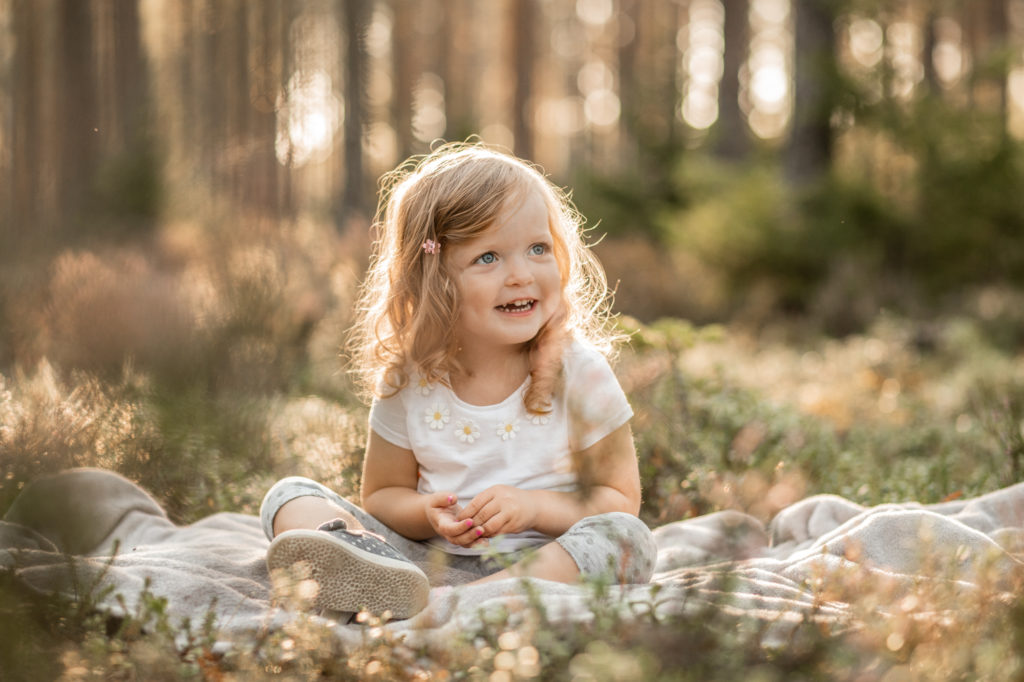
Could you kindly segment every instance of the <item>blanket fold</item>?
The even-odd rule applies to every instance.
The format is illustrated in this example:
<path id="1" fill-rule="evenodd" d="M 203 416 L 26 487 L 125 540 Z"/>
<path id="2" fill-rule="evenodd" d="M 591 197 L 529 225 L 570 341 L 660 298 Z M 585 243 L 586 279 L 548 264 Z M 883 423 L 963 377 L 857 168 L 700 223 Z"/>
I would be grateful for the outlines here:
<path id="1" fill-rule="evenodd" d="M 810 615 L 842 621 L 851 615 L 842 599 L 822 599 L 822 576 L 875 576 L 906 587 L 923 578 L 946 580 L 965 590 L 982 583 L 1008 590 L 1007 580 L 1021 570 L 1024 547 L 1024 483 L 972 499 L 932 505 L 910 503 L 866 508 L 834 495 L 811 496 L 781 511 L 768 526 L 740 512 L 727 511 L 672 523 L 653 530 L 660 550 L 653 585 L 627 585 L 604 593 L 625 613 L 680 614 L 695 603 L 727 604 L 737 614 L 781 624 L 799 622 Z M 280 627 L 295 615 L 274 605 L 264 557 L 268 543 L 255 516 L 219 512 L 187 526 L 174 525 L 150 494 L 114 472 L 78 468 L 40 479 L 27 486 L 0 522 L 0 566 L 33 590 L 78 598 L 99 597 L 97 606 L 113 613 L 134 608 L 143 589 L 166 600 L 171 622 L 201 622 L 212 609 L 222 638 Z M 386 628 L 416 643 L 440 645 L 479 630 L 491 609 L 514 613 L 533 599 L 541 599 L 549 619 L 569 624 L 593 618 L 593 589 L 534 580 L 528 592 L 517 579 L 484 585 L 434 588 L 429 608 L 411 620 L 390 622 Z M 342 643 L 358 644 L 360 625 L 331 623 Z"/>

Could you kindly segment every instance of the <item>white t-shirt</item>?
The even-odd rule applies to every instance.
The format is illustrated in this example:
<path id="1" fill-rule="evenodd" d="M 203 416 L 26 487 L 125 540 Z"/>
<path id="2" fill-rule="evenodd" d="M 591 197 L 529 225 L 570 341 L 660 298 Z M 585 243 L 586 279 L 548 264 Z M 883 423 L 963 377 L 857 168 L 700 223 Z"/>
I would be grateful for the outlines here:
<path id="1" fill-rule="evenodd" d="M 578 479 L 572 465 L 572 452 L 587 449 L 627 422 L 634 414 L 607 360 L 596 350 L 579 342 L 573 342 L 563 356 L 563 381 L 554 397 L 551 412 L 542 416 L 527 412 L 522 399 L 530 378 L 498 405 L 475 406 L 460 400 L 450 388 L 440 384 L 431 384 L 414 374 L 405 389 L 388 398 L 374 400 L 370 413 L 370 428 L 390 443 L 412 451 L 419 466 L 418 492 L 453 491 L 463 506 L 484 490 L 499 483 L 529 490 L 575 491 Z M 534 530 L 492 539 L 490 548 L 505 552 L 549 542 L 551 538 Z M 437 536 L 431 541 L 449 553 L 473 555 L 485 551 L 459 547 Z"/>

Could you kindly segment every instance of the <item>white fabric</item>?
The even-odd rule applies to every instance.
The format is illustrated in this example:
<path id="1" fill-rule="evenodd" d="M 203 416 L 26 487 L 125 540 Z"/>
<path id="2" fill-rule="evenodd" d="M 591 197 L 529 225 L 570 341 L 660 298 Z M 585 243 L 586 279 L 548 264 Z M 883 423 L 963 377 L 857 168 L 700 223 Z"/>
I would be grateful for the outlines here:
<path id="1" fill-rule="evenodd" d="M 656 637 L 675 637 L 671 617 L 691 613 L 704 620 L 736 618 L 737 632 L 762 629 L 761 642 L 774 648 L 791 646 L 793 631 L 803 622 L 820 622 L 824 633 L 863 629 L 869 620 L 912 617 L 942 627 L 950 618 L 977 619 L 977 599 L 989 595 L 985 604 L 1015 599 L 1012 577 L 1021 571 L 1024 546 L 1024 482 L 977 498 L 936 505 L 903 504 L 866 508 L 829 494 L 807 498 L 780 512 L 768 526 L 739 512 L 721 512 L 669 524 L 654 531 L 660 557 L 652 585 L 585 586 L 516 579 L 476 585 L 460 584 L 474 577 L 448 569 L 435 583 L 460 586 L 433 588 L 428 608 L 412 619 L 387 623 L 385 640 L 450 656 L 453 643 L 491 635 L 506 616 L 515 627 L 540 602 L 551 625 L 589 625 L 613 612 L 626 622 L 635 618 Z M 32 590 L 78 598 L 89 592 L 99 612 L 137 614 L 143 588 L 166 601 L 166 615 L 170 624 L 201 623 L 212 613 L 221 651 L 233 641 L 243 653 L 276 632 L 281 632 L 301 615 L 274 607 L 265 562 L 267 542 L 257 517 L 219 512 L 190 525 L 176 526 L 148 494 L 126 479 L 107 471 L 79 469 L 40 479 L 27 486 L 0 523 L 0 568 Z M 323 621 L 347 650 L 367 645 L 366 626 Z M 936 588 L 920 611 L 907 614 L 902 599 L 929 584 Z M 851 601 L 876 589 L 881 600 L 875 607 Z"/>
<path id="2" fill-rule="evenodd" d="M 419 465 L 418 492 L 452 491 L 463 506 L 477 494 L 494 485 L 502 484 L 529 490 L 575 491 L 578 482 L 572 466 L 572 453 L 586 449 L 629 421 L 633 412 L 609 364 L 599 352 L 576 341 L 567 350 L 563 359 L 563 389 L 556 392 L 550 414 L 538 415 L 528 413 L 522 399 L 530 379 L 500 403 L 479 407 L 462 401 L 448 386 L 427 383 L 414 376 L 407 387 L 393 396 L 373 401 L 370 414 L 370 428 L 390 443 L 412 451 Z M 503 536 L 491 547 L 505 552 L 549 542 L 553 538 L 534 531 Z M 479 554 L 487 550 L 462 548 L 437 537 L 434 542 L 447 552 L 457 554 Z"/>

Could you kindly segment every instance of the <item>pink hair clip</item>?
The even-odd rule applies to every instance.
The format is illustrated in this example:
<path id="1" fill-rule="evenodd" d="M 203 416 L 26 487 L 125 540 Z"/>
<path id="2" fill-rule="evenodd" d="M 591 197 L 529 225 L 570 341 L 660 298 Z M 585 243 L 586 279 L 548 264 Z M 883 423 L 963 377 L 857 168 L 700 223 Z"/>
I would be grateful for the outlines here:
<path id="1" fill-rule="evenodd" d="M 441 249 L 441 244 L 438 242 L 431 239 L 427 239 L 421 246 L 425 252 L 425 253 L 433 255 L 439 253 Z"/>

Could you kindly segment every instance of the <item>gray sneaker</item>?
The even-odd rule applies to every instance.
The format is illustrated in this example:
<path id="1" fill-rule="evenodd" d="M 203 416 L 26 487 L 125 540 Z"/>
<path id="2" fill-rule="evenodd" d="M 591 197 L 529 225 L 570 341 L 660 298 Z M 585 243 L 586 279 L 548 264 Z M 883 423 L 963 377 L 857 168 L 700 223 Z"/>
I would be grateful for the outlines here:
<path id="1" fill-rule="evenodd" d="M 389 610 L 395 619 L 408 618 L 422 610 L 427 604 L 429 589 L 428 579 L 421 569 L 410 561 L 381 536 L 366 530 L 349 530 L 343 520 L 336 519 L 323 524 L 315 530 L 293 530 L 282 532 L 271 542 L 267 554 L 267 566 L 270 571 L 285 569 L 299 562 L 307 562 L 313 571 L 311 577 L 319 586 L 315 604 L 318 609 L 328 611 L 356 612 L 366 610 L 378 615 Z"/>

